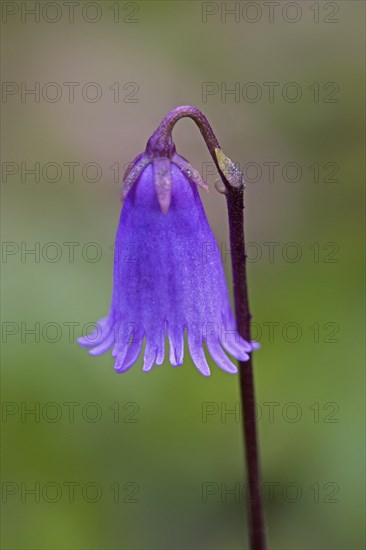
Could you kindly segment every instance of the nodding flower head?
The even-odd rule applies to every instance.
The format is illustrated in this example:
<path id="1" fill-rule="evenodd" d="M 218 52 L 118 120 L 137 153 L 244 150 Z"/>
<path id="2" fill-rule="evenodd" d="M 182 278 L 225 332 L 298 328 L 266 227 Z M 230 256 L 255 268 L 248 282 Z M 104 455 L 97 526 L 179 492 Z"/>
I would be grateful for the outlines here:
<path id="1" fill-rule="evenodd" d="M 174 145 L 169 139 L 162 145 L 151 138 L 144 153 L 138 156 L 127 168 L 122 189 L 123 205 L 115 243 L 113 294 L 109 314 L 98 322 L 93 333 L 78 340 L 82 346 L 90 348 L 90 355 L 99 355 L 111 349 L 115 360 L 115 370 L 120 373 L 129 370 L 139 358 L 144 344 L 143 371 L 150 371 L 154 365 L 161 365 L 165 358 L 165 339 L 169 340 L 169 358 L 172 366 L 182 365 L 184 358 L 184 336 L 186 332 L 189 351 L 194 364 L 203 375 L 210 376 L 210 370 L 204 351 L 204 343 L 213 360 L 220 368 L 229 373 L 237 373 L 237 368 L 226 352 L 241 361 L 246 361 L 257 344 L 247 342 L 238 334 L 225 279 L 219 248 L 206 217 L 197 187 L 207 190 L 207 186 L 197 171 L 183 158 L 176 153 Z"/>

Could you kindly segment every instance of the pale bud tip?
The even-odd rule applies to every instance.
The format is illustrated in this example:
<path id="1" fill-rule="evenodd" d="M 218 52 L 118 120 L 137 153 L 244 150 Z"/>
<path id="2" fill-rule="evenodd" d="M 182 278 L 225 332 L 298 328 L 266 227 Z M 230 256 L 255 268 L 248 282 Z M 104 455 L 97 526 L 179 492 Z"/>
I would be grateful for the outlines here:
<path id="1" fill-rule="evenodd" d="M 244 177 L 241 171 L 230 158 L 227 157 L 220 148 L 216 148 L 215 153 L 219 168 L 227 180 L 230 185 L 235 188 L 239 188 L 244 187 Z"/>

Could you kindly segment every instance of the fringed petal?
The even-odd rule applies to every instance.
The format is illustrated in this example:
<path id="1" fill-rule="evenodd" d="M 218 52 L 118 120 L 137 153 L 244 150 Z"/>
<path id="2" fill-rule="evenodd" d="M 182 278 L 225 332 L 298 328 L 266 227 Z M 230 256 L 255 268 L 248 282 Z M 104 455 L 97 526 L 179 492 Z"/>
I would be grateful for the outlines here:
<path id="1" fill-rule="evenodd" d="M 120 373 L 125 372 L 131 368 L 138 358 L 140 354 L 142 346 L 142 339 L 132 342 L 129 346 L 126 354 L 124 358 L 121 363 L 115 366 L 115 370 Z"/>
<path id="2" fill-rule="evenodd" d="M 205 376 L 210 376 L 211 373 L 204 353 L 202 340 L 193 335 L 191 331 L 188 331 L 188 344 L 191 356 L 194 363 L 199 372 Z"/>
<path id="3" fill-rule="evenodd" d="M 179 366 L 183 364 L 184 356 L 184 327 L 178 328 L 173 328 L 169 327 L 168 335 L 170 347 L 170 362 L 172 366 Z"/>
<path id="4" fill-rule="evenodd" d="M 143 371 L 146 372 L 150 371 L 155 363 L 157 352 L 157 348 L 156 343 L 152 342 L 150 338 L 147 338 L 144 356 L 144 360 Z"/>
<path id="5" fill-rule="evenodd" d="M 83 347 L 94 347 L 98 345 L 104 341 L 108 337 L 110 330 L 109 326 L 108 317 L 104 317 L 97 322 L 94 329 L 88 335 L 78 338 L 78 343 Z"/>
<path id="6" fill-rule="evenodd" d="M 237 368 L 230 360 L 226 355 L 222 348 L 219 340 L 214 338 L 209 338 L 207 341 L 207 346 L 212 358 L 219 367 L 223 370 L 229 373 L 234 374 L 238 372 Z"/>
<path id="7" fill-rule="evenodd" d="M 113 346 L 114 342 L 114 335 L 112 331 L 99 345 L 91 349 L 89 352 L 90 355 L 95 356 L 100 355 L 106 352 L 110 348 Z"/>

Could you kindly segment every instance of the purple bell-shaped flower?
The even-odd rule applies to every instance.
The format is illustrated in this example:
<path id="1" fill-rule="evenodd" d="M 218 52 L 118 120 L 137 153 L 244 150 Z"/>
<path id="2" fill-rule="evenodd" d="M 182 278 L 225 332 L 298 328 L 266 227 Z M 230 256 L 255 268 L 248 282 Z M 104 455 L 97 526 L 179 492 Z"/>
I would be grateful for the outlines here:
<path id="1" fill-rule="evenodd" d="M 99 321 L 93 333 L 78 340 L 80 345 L 91 348 L 90 355 L 99 355 L 111 349 L 115 360 L 115 370 L 121 373 L 129 370 L 138 359 L 145 341 L 143 370 L 148 371 L 164 362 L 166 336 L 169 341 L 171 366 L 183 365 L 184 355 L 184 334 L 186 333 L 190 355 L 197 369 L 205 376 L 211 375 L 204 351 L 204 343 L 216 364 L 228 373 L 237 373 L 237 368 L 225 352 L 242 361 L 247 361 L 250 352 L 258 346 L 246 341 L 238 334 L 229 296 L 219 249 L 206 217 L 197 187 L 207 188 L 197 171 L 184 159 L 176 153 L 172 142 L 163 150 L 154 149 L 151 138 L 145 151 L 130 164 L 125 175 L 122 193 L 124 200 L 115 244 L 113 295 L 109 315 Z"/>

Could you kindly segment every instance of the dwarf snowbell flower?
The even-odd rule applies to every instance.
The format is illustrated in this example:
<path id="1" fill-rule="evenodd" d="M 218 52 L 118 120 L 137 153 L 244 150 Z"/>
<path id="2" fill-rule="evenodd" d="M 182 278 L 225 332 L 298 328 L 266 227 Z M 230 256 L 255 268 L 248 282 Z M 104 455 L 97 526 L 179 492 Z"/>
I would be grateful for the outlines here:
<path id="1" fill-rule="evenodd" d="M 148 142 L 146 150 L 131 162 L 125 173 L 122 190 L 123 205 L 115 245 L 113 294 L 109 314 L 98 322 L 94 332 L 78 340 L 81 345 L 90 348 L 90 355 L 99 355 L 111 349 L 115 360 L 115 370 L 121 374 L 131 368 L 138 359 L 145 340 L 143 371 L 150 371 L 154 365 L 161 365 L 165 358 L 165 338 L 169 340 L 171 366 L 183 365 L 184 356 L 184 337 L 185 331 L 191 357 L 199 372 L 209 377 L 210 370 L 204 351 L 204 343 L 216 365 L 228 373 L 237 373 L 237 368 L 226 352 L 241 361 L 246 361 L 256 345 L 246 341 L 238 334 L 226 283 L 218 245 L 206 217 L 197 186 L 207 190 L 207 186 L 197 171 L 181 156 L 177 154 L 171 136 L 171 128 L 164 121 Z M 233 181 L 239 177 L 232 164 L 220 150 L 216 154 L 222 170 L 231 171 Z"/>

